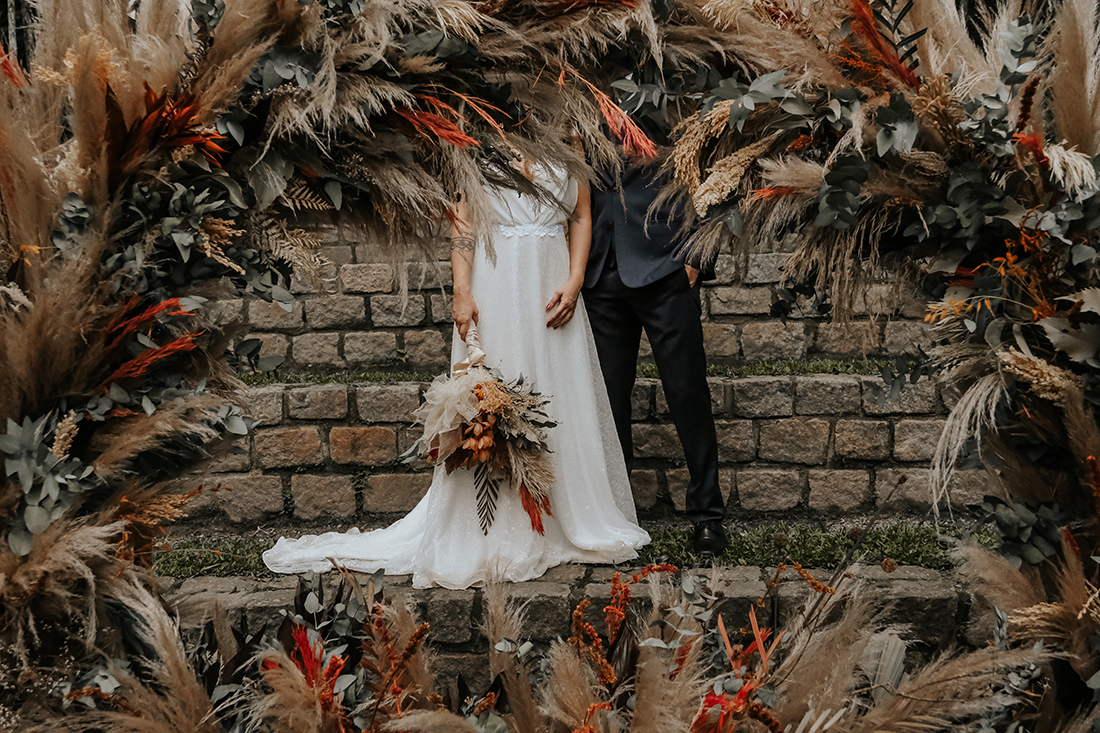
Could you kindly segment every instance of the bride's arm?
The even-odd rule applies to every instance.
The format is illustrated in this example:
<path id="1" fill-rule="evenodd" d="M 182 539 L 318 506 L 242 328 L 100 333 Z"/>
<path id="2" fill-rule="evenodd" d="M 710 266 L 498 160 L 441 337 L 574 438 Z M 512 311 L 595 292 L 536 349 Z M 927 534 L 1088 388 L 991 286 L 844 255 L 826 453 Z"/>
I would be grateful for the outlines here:
<path id="1" fill-rule="evenodd" d="M 477 306 L 472 296 L 470 285 L 470 276 L 476 244 L 476 240 L 467 222 L 465 203 L 461 201 L 455 206 L 451 237 L 451 259 L 453 283 L 453 306 L 452 317 L 457 327 L 460 338 L 464 339 L 471 323 L 477 324 L 479 315 Z"/>
<path id="2" fill-rule="evenodd" d="M 577 202 L 568 229 L 568 244 L 570 267 L 570 276 L 555 293 L 546 310 L 551 312 L 546 325 L 551 328 L 559 328 L 565 325 L 573 318 L 582 286 L 592 237 L 592 223 L 589 188 L 586 182 L 578 180 L 578 189 Z"/>

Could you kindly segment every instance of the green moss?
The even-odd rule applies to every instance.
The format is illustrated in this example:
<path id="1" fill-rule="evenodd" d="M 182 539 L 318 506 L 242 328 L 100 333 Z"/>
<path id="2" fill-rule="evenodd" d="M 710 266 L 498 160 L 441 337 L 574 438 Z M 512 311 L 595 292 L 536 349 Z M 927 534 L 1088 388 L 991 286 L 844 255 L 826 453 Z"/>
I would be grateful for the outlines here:
<path id="1" fill-rule="evenodd" d="M 834 567 L 842 560 L 854 543 L 847 528 L 831 528 L 778 523 L 742 529 L 729 528 L 729 546 L 719 561 L 721 565 L 770 567 L 788 558 L 809 567 Z M 996 546 L 996 539 L 991 530 L 983 527 L 973 532 L 960 526 L 942 526 L 938 529 L 928 525 L 896 525 L 878 527 L 871 530 L 855 555 L 855 561 L 876 564 L 889 557 L 899 564 L 939 569 L 951 566 L 948 546 L 940 536 L 955 537 L 971 534 L 980 543 L 988 547 Z M 677 565 L 696 566 L 700 561 L 691 548 L 691 531 L 683 528 L 662 528 L 651 531 L 652 543 L 640 551 L 640 559 L 645 562 L 667 561 Z"/>
<path id="2" fill-rule="evenodd" d="M 172 549 L 154 552 L 154 568 L 157 574 L 165 577 L 184 578 L 199 576 L 245 576 L 264 577 L 273 575 L 262 562 L 261 553 L 272 545 L 270 541 L 245 538 L 198 538 L 182 540 L 173 544 Z"/>
<path id="3" fill-rule="evenodd" d="M 319 373 L 315 372 L 267 373 L 238 373 L 238 378 L 248 386 L 263 386 L 277 384 L 296 384 L 300 383 L 315 384 L 381 383 L 404 382 L 430 382 L 436 377 L 436 373 L 405 371 L 370 371 L 362 372 Z"/>
<path id="4" fill-rule="evenodd" d="M 730 545 L 720 560 L 722 565 L 771 567 L 788 558 L 809 567 L 835 567 L 853 544 L 846 528 L 800 525 L 792 523 L 775 523 L 742 529 L 730 528 Z M 268 577 L 272 575 L 263 564 L 260 554 L 271 546 L 271 541 L 247 538 L 191 538 L 176 543 L 172 550 L 155 552 L 154 566 L 157 573 L 164 577 L 185 578 L 200 576 L 242 576 Z M 872 528 L 855 557 L 858 562 L 877 564 L 889 556 L 900 565 L 912 565 L 938 569 L 951 565 L 947 544 L 940 540 L 940 535 L 958 537 L 970 534 L 980 543 L 988 547 L 996 547 L 996 538 L 991 528 L 982 527 L 973 532 L 960 526 L 941 526 L 939 532 L 931 525 L 895 525 Z M 694 566 L 700 563 L 691 548 L 691 531 L 684 528 L 663 527 L 650 530 L 652 542 L 640 551 L 640 562 L 667 561 L 680 566 Z"/>

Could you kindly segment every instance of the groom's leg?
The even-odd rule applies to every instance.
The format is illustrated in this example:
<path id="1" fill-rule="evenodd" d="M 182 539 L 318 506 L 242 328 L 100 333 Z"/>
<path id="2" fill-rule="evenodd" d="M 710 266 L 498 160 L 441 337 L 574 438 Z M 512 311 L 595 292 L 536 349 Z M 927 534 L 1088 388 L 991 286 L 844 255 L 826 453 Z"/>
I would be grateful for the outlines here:
<path id="1" fill-rule="evenodd" d="M 637 360 L 642 325 L 629 304 L 629 290 L 623 285 L 616 269 L 606 268 L 594 286 L 582 292 L 617 432 L 628 472 L 633 465 L 633 448 L 631 428 L 631 397 L 637 373 Z"/>
<path id="2" fill-rule="evenodd" d="M 686 516 L 694 523 L 722 519 L 726 511 L 718 481 L 718 448 L 707 379 L 699 294 L 689 286 L 686 273 L 682 270 L 638 290 L 633 304 L 649 338 L 671 416 L 683 447 L 690 477 L 686 498 Z"/>

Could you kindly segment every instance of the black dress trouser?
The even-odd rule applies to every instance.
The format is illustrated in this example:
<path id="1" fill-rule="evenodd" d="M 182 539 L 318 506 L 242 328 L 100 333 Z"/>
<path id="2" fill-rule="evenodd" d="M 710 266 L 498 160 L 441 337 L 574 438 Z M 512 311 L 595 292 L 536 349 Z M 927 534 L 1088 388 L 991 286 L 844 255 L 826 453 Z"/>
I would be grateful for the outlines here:
<path id="1" fill-rule="evenodd" d="M 707 379 L 698 290 L 690 287 L 686 272 L 682 269 L 640 288 L 627 287 L 622 281 L 613 258 L 609 258 L 597 281 L 583 293 L 619 439 L 629 472 L 633 462 L 633 445 L 631 429 L 631 398 L 637 372 L 637 359 L 642 328 L 648 335 L 670 412 L 685 454 L 690 480 L 686 495 L 686 517 L 694 523 L 723 519 L 724 504 L 718 482 L 717 442 Z"/>

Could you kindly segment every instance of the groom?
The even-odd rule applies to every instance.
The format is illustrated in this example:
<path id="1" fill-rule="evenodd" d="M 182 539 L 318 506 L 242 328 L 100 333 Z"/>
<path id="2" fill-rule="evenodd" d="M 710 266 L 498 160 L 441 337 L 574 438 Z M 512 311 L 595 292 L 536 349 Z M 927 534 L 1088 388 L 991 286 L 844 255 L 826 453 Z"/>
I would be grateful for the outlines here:
<path id="1" fill-rule="evenodd" d="M 655 168 L 646 168 L 627 163 L 619 180 L 610 171 L 601 171 L 602 185 L 592 189 L 593 236 L 583 287 L 584 298 L 618 434 L 629 472 L 632 463 L 631 402 L 642 328 L 648 336 L 675 427 L 684 450 L 690 478 L 686 496 L 686 515 L 694 526 L 694 552 L 705 558 L 717 556 L 725 549 L 727 540 L 723 526 L 724 504 L 718 483 L 717 442 L 706 375 L 699 292 L 696 287 L 700 271 L 676 256 L 677 246 L 673 241 L 676 224 L 664 210 L 646 224 L 647 211 L 662 185 Z"/>

